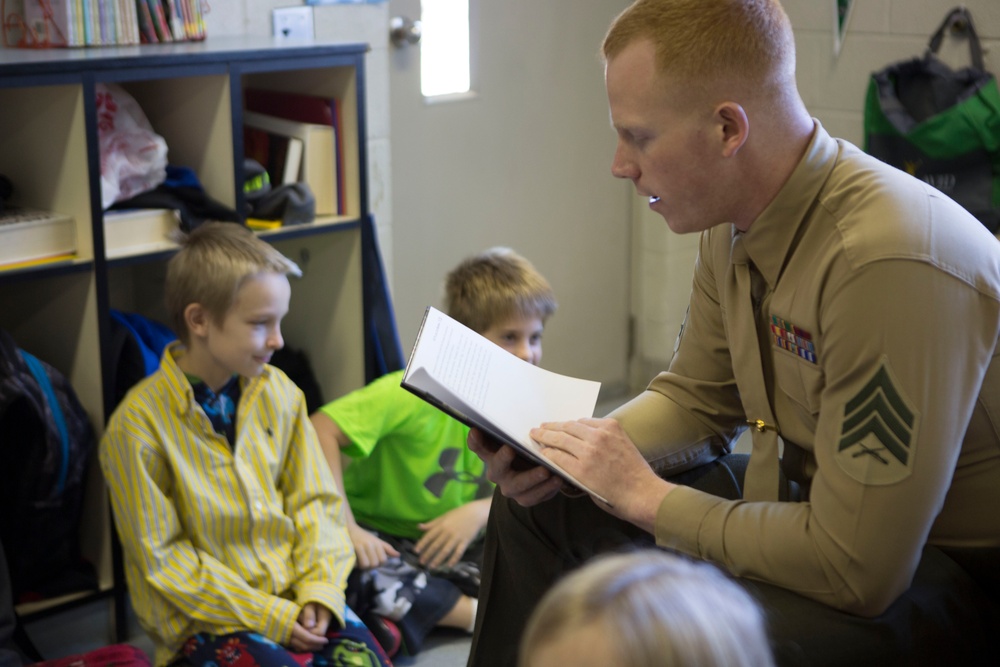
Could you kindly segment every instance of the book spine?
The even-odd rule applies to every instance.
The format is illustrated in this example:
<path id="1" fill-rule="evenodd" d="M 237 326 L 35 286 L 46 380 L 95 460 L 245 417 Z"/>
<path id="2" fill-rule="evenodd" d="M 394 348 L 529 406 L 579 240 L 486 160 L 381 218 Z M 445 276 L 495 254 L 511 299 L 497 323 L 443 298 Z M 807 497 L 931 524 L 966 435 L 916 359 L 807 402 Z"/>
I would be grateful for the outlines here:
<path id="1" fill-rule="evenodd" d="M 143 43 L 158 43 L 159 40 L 157 36 L 148 4 L 145 0 L 135 0 L 140 34 L 140 41 Z"/>
<path id="2" fill-rule="evenodd" d="M 160 42 L 168 42 L 173 41 L 164 13 L 162 3 L 158 0 L 148 0 L 149 7 L 157 37 Z"/>

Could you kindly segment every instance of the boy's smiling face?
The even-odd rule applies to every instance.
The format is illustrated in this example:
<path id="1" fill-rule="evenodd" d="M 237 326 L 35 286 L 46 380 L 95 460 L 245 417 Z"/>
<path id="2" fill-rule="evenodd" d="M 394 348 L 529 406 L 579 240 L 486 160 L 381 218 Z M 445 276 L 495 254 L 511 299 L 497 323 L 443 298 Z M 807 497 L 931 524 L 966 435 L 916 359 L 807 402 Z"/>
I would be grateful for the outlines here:
<path id="1" fill-rule="evenodd" d="M 199 333 L 192 330 L 192 335 L 201 339 L 201 353 L 194 353 L 199 367 L 189 369 L 214 389 L 221 388 L 233 373 L 248 377 L 255 377 L 261 373 L 275 351 L 283 347 L 280 323 L 289 310 L 290 286 L 287 277 L 281 274 L 266 272 L 247 278 L 237 292 L 234 302 L 220 323 L 208 316 Z"/>
<path id="2" fill-rule="evenodd" d="M 542 355 L 542 337 L 544 325 L 540 317 L 515 316 L 506 320 L 500 321 L 482 332 L 483 336 L 516 356 L 537 366 L 540 362 Z"/>

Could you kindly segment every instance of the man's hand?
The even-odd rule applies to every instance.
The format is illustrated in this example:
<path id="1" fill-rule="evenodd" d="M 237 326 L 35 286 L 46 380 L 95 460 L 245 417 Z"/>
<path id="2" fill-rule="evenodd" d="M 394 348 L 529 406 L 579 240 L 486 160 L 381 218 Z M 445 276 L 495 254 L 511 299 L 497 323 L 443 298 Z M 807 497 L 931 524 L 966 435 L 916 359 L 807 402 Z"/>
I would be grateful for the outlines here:
<path id="1" fill-rule="evenodd" d="M 487 467 L 487 478 L 497 486 L 503 495 L 526 507 L 535 505 L 551 498 L 558 493 L 563 484 L 562 480 L 547 469 L 539 465 L 523 468 L 524 460 L 509 446 L 500 444 L 478 429 L 472 429 L 467 440 L 469 448 L 485 462 Z"/>
<path id="2" fill-rule="evenodd" d="M 351 520 L 348 524 L 348 532 L 356 552 L 357 566 L 363 569 L 370 569 L 384 564 L 389 557 L 397 557 L 401 554 L 388 543 L 377 536 L 361 527 Z"/>
<path id="3" fill-rule="evenodd" d="M 314 652 L 322 649 L 329 641 L 326 636 L 328 627 L 333 616 L 331 611 L 321 604 L 314 602 L 308 602 L 303 607 L 294 626 L 289 644 L 292 649 L 297 652 Z"/>
<path id="4" fill-rule="evenodd" d="M 662 499 L 675 486 L 658 477 L 616 420 L 587 418 L 568 422 L 547 423 L 530 431 L 530 437 L 543 446 L 542 454 L 608 501 L 612 507 L 598 503 L 614 515 L 631 522 L 650 533 L 654 532 L 656 515 Z"/>
<path id="5" fill-rule="evenodd" d="M 421 565 L 432 568 L 444 565 L 451 567 L 457 564 L 468 547 L 485 525 L 488 517 L 491 498 L 486 498 L 467 503 L 450 511 L 431 521 L 418 525 L 425 532 L 415 545 L 415 550 L 420 557 Z"/>

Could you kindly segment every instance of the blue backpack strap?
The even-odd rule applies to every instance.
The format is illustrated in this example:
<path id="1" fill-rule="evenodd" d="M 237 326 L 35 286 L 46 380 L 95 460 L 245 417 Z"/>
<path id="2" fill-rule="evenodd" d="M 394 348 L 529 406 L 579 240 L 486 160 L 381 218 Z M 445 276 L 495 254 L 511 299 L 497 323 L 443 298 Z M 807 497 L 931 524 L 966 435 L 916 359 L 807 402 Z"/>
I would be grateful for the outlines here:
<path id="1" fill-rule="evenodd" d="M 60 451 L 61 456 L 55 493 L 61 493 L 65 485 L 68 471 L 69 459 L 69 439 L 67 425 L 58 399 L 47 372 L 41 361 L 29 353 L 19 349 L 18 352 L 38 384 L 51 411 L 54 425 L 59 435 Z"/>

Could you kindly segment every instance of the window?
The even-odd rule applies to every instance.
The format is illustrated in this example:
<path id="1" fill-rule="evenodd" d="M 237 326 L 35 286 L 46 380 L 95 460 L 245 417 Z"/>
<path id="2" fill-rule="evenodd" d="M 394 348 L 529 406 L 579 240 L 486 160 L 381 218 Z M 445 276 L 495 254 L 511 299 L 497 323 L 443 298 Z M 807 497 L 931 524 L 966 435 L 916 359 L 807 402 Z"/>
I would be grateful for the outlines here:
<path id="1" fill-rule="evenodd" d="M 421 70 L 421 92 L 427 98 L 468 93 L 470 89 L 470 55 L 469 0 L 422 0 Z"/>

